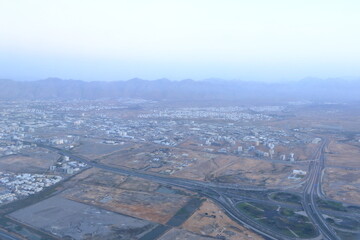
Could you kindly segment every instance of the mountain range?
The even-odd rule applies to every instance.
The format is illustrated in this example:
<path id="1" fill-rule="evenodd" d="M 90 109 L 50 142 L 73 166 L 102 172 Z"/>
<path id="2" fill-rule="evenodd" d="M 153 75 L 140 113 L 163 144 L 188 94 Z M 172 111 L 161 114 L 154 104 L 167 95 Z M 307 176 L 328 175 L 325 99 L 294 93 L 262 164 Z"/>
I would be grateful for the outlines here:
<path id="1" fill-rule="evenodd" d="M 166 79 L 162 79 L 149 81 L 136 78 L 126 81 L 102 82 L 104 81 L 89 82 L 77 80 L 64 80 L 57 78 L 49 78 L 44 80 L 28 81 L 0 80 L 0 100 L 70 100 L 77 99 L 92 100 L 103 99 L 136 98 L 151 100 L 172 100 L 179 101 L 216 100 L 226 100 L 273 101 L 360 101 L 360 79 L 351 81 L 338 78 L 328 79 L 308 78 L 295 82 L 270 83 L 247 81 L 238 81 L 212 80 L 196 81 L 192 80 L 172 81 Z"/>

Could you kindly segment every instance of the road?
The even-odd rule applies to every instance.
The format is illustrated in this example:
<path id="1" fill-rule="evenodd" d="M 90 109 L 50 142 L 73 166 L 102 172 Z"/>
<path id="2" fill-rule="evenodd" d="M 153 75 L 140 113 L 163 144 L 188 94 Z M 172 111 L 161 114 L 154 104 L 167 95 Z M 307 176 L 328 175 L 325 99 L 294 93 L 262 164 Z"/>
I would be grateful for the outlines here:
<path id="1" fill-rule="evenodd" d="M 239 190 L 263 191 L 267 189 L 245 186 L 241 189 L 241 185 L 232 186 L 234 185 L 227 186 L 224 184 L 217 184 L 186 179 L 164 176 L 147 173 L 133 170 L 134 169 L 127 169 L 110 166 L 95 162 L 85 158 L 73 154 L 69 151 L 42 144 L 37 143 L 38 146 L 50 150 L 58 152 L 59 154 L 66 155 L 75 160 L 86 164 L 93 167 L 118 174 L 124 175 L 133 176 L 157 182 L 162 184 L 175 186 L 187 189 L 198 193 L 212 200 L 216 203 L 234 220 L 268 239 L 279 240 L 290 239 L 258 223 L 240 211 L 236 207 L 236 203 L 233 202 L 230 197 L 226 196 L 226 192 L 230 189 Z M 28 141 L 23 143 L 29 143 Z M 249 200 L 248 196 L 246 199 Z"/>
<path id="2" fill-rule="evenodd" d="M 22 240 L 18 238 L 8 234 L 7 232 L 0 230 L 0 239 L 5 240 Z"/>
<path id="3" fill-rule="evenodd" d="M 145 172 L 105 165 L 73 154 L 69 151 L 38 143 L 37 146 L 58 152 L 59 154 L 66 155 L 75 160 L 86 164 L 90 166 L 114 173 L 142 178 L 157 182 L 163 184 L 181 187 L 198 193 L 212 200 L 222 208 L 232 219 L 268 239 L 274 239 L 284 240 L 289 238 L 269 228 L 262 225 L 237 209 L 236 204 L 242 198 L 247 201 L 251 200 L 258 201 L 245 196 L 232 196 L 226 193 L 231 189 L 238 190 L 265 191 L 269 189 L 237 185 L 231 185 L 211 183 L 186 179 L 158 175 Z M 333 229 L 327 225 L 318 208 L 316 202 L 316 197 L 321 193 L 320 189 L 322 171 L 324 167 L 324 159 L 323 152 L 326 145 L 326 141 L 324 141 L 318 150 L 314 159 L 310 164 L 308 176 L 303 195 L 302 205 L 307 214 L 314 225 L 325 239 L 335 240 L 339 239 Z M 232 199 L 236 199 L 235 203 Z"/>
<path id="4" fill-rule="evenodd" d="M 335 231 L 329 226 L 319 210 L 316 201 L 316 197 L 322 197 L 321 188 L 321 184 L 322 172 L 324 168 L 324 149 L 327 144 L 327 140 L 325 140 L 317 151 L 315 159 L 309 166 L 308 177 L 303 194 L 302 204 L 304 209 L 308 216 L 315 226 L 317 226 L 320 232 L 325 239 L 334 240 L 339 239 Z"/>

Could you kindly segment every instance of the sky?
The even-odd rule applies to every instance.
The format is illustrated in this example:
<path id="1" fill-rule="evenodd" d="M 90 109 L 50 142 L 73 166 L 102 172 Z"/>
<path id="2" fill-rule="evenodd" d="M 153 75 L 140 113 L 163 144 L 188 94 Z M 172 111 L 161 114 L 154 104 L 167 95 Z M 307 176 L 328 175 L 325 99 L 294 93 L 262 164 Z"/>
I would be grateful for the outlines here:
<path id="1" fill-rule="evenodd" d="M 348 76 L 360 77 L 360 1 L 354 0 L 168 0 L 0 0 L 0 79 L 33 80 L 55 77 L 93 81 L 106 81 L 125 80 L 137 77 L 145 79 L 167 78 L 172 80 L 219 78 L 231 80 L 282 81 L 295 80 L 310 76 L 322 78 Z"/>

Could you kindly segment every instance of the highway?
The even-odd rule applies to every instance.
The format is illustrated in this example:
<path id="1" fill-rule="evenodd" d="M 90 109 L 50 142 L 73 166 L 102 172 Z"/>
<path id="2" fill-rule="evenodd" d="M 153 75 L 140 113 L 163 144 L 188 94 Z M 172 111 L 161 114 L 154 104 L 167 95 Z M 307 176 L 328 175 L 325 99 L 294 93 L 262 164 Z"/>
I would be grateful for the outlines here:
<path id="1" fill-rule="evenodd" d="M 282 240 L 290 239 L 260 224 L 241 212 L 236 207 L 236 203 L 233 202 L 230 197 L 226 196 L 226 192 L 230 189 L 239 190 L 238 184 L 236 189 L 231 185 L 228 187 L 223 184 L 217 185 L 217 184 L 179 178 L 163 176 L 127 169 L 109 166 L 95 162 L 73 154 L 71 152 L 46 145 L 37 143 L 38 146 L 50 150 L 58 152 L 59 154 L 66 155 L 73 159 L 84 163 L 90 166 L 107 171 L 119 174 L 138 177 L 167 185 L 175 186 L 187 189 L 198 193 L 212 200 L 220 206 L 232 219 L 268 239 L 277 240 L 275 239 Z M 265 189 L 253 187 L 251 189 L 247 186 L 240 190 L 264 191 Z M 28 141 L 23 143 L 29 143 Z M 246 199 L 249 200 L 248 196 Z"/>
<path id="2" fill-rule="evenodd" d="M 236 203 L 242 200 L 247 201 L 253 201 L 258 202 L 259 200 L 250 198 L 246 196 L 228 194 L 229 189 L 239 190 L 264 191 L 268 189 L 237 185 L 230 185 L 211 183 L 167 176 L 163 176 L 156 174 L 152 174 L 145 172 L 111 166 L 92 161 L 88 159 L 73 154 L 69 151 L 42 144 L 36 143 L 39 147 L 58 152 L 59 154 L 66 155 L 75 160 L 86 164 L 93 167 L 118 174 L 133 176 L 157 182 L 163 184 L 175 186 L 187 189 L 198 193 L 212 200 L 224 210 L 232 219 L 268 239 L 278 240 L 292 239 L 264 226 L 237 209 Z M 315 160 L 310 163 L 308 175 L 303 196 L 302 205 L 308 216 L 311 221 L 321 234 L 324 239 L 335 240 L 339 239 L 333 229 L 327 225 L 318 208 L 316 202 L 316 197 L 320 192 L 321 177 L 324 164 L 324 158 L 323 153 L 326 142 L 324 141 L 319 149 L 317 150 Z M 232 199 L 236 199 L 235 203 Z"/>
<path id="3" fill-rule="evenodd" d="M 339 239 L 336 233 L 326 222 L 318 208 L 316 201 L 316 197 L 321 197 L 321 183 L 322 173 L 324 166 L 324 149 L 327 144 L 327 140 L 326 139 L 316 153 L 315 161 L 311 162 L 309 166 L 308 177 L 303 194 L 302 205 L 309 218 L 318 229 L 322 235 L 325 239 L 334 240 Z"/>
<path id="4" fill-rule="evenodd" d="M 0 230 L 0 239 L 5 240 L 21 240 L 21 239 L 8 234 L 7 232 Z"/>

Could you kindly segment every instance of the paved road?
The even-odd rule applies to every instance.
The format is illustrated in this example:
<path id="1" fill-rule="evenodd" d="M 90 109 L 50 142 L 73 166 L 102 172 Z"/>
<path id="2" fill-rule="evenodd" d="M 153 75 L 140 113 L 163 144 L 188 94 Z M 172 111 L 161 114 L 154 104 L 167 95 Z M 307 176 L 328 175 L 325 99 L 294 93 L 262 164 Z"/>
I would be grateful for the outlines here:
<path id="1" fill-rule="evenodd" d="M 0 239 L 3 240 L 3 239 L 6 240 L 22 240 L 18 238 L 8 234 L 8 233 L 5 232 L 0 230 Z"/>
<path id="2" fill-rule="evenodd" d="M 68 151 L 37 143 L 38 146 L 57 152 L 60 154 L 66 155 L 73 159 L 87 164 L 90 166 L 111 172 L 124 175 L 134 176 L 164 184 L 181 187 L 198 193 L 211 199 L 216 203 L 234 220 L 268 239 L 279 240 L 290 239 L 258 223 L 237 209 L 235 204 L 230 197 L 226 196 L 226 192 L 230 189 L 239 190 L 239 188 L 243 190 L 262 191 L 267 190 L 263 188 L 247 187 L 241 188 L 241 185 L 231 186 L 233 185 L 227 186 L 223 184 L 217 184 L 198 181 L 186 179 L 163 176 L 127 169 L 109 166 L 95 162 L 79 156 L 75 155 Z"/>
<path id="3" fill-rule="evenodd" d="M 313 223 L 318 228 L 322 235 L 325 239 L 334 240 L 339 239 L 335 231 L 329 226 L 319 210 L 316 201 L 316 197 L 321 197 L 321 185 L 322 171 L 324 167 L 324 149 L 327 144 L 327 140 L 325 140 L 317 151 L 315 160 L 310 163 L 309 167 L 308 178 L 303 194 L 303 202 L 302 200 L 303 207 L 308 216 Z"/>
<path id="4" fill-rule="evenodd" d="M 164 184 L 166 184 L 180 187 L 197 192 L 211 199 L 216 203 L 234 220 L 240 223 L 259 234 L 269 239 L 277 239 L 281 240 L 290 239 L 267 227 L 265 227 L 243 213 L 236 208 L 236 203 L 231 199 L 235 196 L 228 196 L 226 192 L 230 189 L 258 191 L 265 191 L 268 189 L 262 188 L 258 188 L 251 186 L 231 185 L 210 183 L 186 179 L 184 179 L 158 175 L 129 169 L 114 167 L 98 163 L 75 155 L 68 151 L 37 143 L 38 146 L 49 149 L 68 156 L 76 160 L 87 164 L 93 167 L 120 174 L 134 176 Z M 316 160 L 312 161 L 310 164 L 308 176 L 303 195 L 303 206 L 310 219 L 318 229 L 325 239 L 335 240 L 339 239 L 332 228 L 328 226 L 321 214 L 316 204 L 315 199 L 316 194 L 320 194 L 320 187 L 322 170 L 324 166 L 323 152 L 326 142 L 324 142 L 316 153 Z M 248 196 L 245 200 L 249 200 Z"/>

